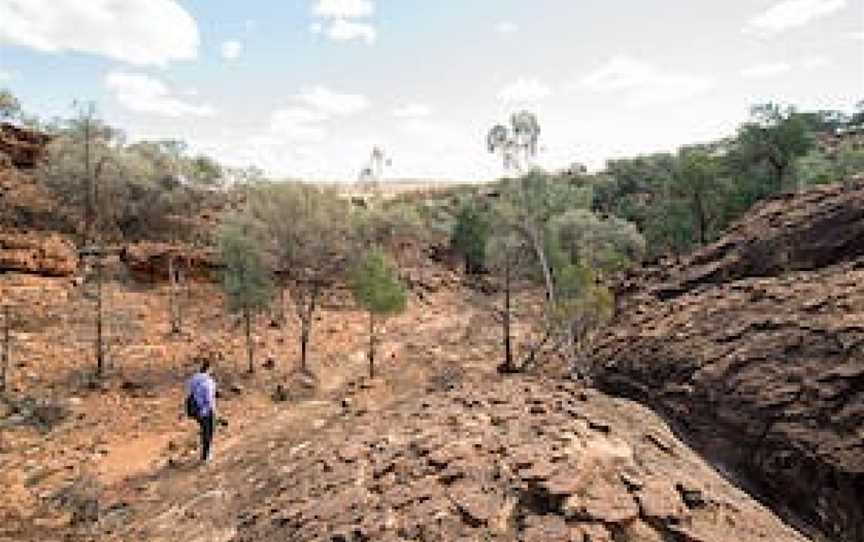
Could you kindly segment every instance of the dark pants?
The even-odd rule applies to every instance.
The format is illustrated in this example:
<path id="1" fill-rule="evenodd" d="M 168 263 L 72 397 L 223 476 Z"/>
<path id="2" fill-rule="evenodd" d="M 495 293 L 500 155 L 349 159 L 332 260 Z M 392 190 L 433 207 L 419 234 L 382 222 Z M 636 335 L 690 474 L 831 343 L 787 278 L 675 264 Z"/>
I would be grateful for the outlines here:
<path id="1" fill-rule="evenodd" d="M 215 423 L 213 412 L 211 412 L 207 416 L 199 417 L 197 420 L 200 426 L 201 444 L 201 456 L 202 460 L 206 460 L 210 458 L 211 448 L 214 433 Z"/>

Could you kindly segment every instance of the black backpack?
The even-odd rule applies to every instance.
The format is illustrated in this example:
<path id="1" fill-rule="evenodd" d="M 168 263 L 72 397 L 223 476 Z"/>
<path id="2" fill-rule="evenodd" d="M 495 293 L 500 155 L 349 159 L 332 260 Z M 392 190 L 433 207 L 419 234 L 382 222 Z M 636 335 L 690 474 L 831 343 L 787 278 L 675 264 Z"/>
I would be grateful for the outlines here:
<path id="1" fill-rule="evenodd" d="M 192 393 L 189 393 L 186 398 L 185 405 L 185 410 L 188 417 L 197 419 L 199 416 L 198 406 L 196 401 Z"/>

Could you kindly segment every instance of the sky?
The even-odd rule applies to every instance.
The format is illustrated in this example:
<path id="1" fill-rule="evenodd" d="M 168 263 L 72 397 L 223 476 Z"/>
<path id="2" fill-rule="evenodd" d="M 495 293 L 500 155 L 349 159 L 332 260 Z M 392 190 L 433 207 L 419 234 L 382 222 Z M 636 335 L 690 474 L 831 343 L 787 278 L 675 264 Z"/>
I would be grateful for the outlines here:
<path id="1" fill-rule="evenodd" d="M 387 178 L 482 180 L 502 175 L 502 160 L 486 151 L 487 130 L 523 108 L 537 113 L 543 131 L 537 164 L 554 170 L 578 162 L 597 170 L 609 159 L 674 149 L 679 145 L 731 135 L 753 104 L 774 101 L 810 108 L 850 109 L 864 97 L 864 0 L 638 0 L 91 0 L 0 0 L 0 85 L 14 92 L 28 112 L 44 117 L 72 115 L 74 100 L 94 101 L 103 119 L 125 130 L 130 140 L 175 138 L 232 166 L 258 165 L 273 176 L 352 182 L 367 164 L 372 146 L 380 146 L 393 164 L 384 171 Z"/>

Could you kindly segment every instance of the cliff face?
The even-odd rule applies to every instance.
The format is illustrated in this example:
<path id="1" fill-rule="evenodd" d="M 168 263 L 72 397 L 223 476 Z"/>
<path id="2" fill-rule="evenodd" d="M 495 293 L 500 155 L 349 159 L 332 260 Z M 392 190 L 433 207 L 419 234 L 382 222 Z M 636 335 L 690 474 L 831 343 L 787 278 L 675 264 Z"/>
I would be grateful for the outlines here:
<path id="1" fill-rule="evenodd" d="M 684 260 L 634 272 L 619 284 L 619 314 L 611 330 L 597 341 L 593 354 L 600 389 L 639 400 L 665 414 L 695 445 L 787 517 L 806 523 L 832 540 L 864 541 L 864 366 L 864 180 L 859 179 L 765 202 L 729 231 L 725 237 Z"/>

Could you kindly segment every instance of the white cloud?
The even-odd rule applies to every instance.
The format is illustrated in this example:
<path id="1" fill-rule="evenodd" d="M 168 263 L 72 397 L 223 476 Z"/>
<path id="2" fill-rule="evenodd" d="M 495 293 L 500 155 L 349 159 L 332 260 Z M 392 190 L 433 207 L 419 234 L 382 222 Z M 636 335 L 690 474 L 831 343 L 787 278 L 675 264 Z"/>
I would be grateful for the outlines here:
<path id="1" fill-rule="evenodd" d="M 393 116 L 400 118 L 413 119 L 421 118 L 430 116 L 432 112 L 431 108 L 425 104 L 412 103 L 397 108 L 393 110 Z"/>
<path id="2" fill-rule="evenodd" d="M 319 124 L 328 118 L 327 114 L 307 108 L 291 107 L 277 110 L 272 113 L 270 121 L 270 134 L 260 141 L 264 142 L 268 138 L 274 141 L 289 141 L 320 142 L 326 138 L 327 130 Z"/>
<path id="3" fill-rule="evenodd" d="M 60 53 L 70 51 L 96 54 L 137 65 L 165 65 L 174 60 L 188 60 L 196 58 L 200 40 L 197 24 L 188 12 L 174 0 L 86 0 L 0 0 L 0 43 L 29 47 L 47 53 Z"/>
<path id="4" fill-rule="evenodd" d="M 369 101 L 365 96 L 358 94 L 339 93 L 322 86 L 317 86 L 303 91 L 295 97 L 300 102 L 326 115 L 338 115 L 342 116 L 351 115 L 364 110 L 369 107 Z"/>
<path id="5" fill-rule="evenodd" d="M 371 17 L 375 11 L 375 3 L 371 0 L 317 0 L 313 9 L 313 15 L 325 20 L 326 24 L 319 21 L 310 25 L 310 33 L 317 35 L 323 34 L 332 41 L 343 42 L 355 40 L 361 40 L 370 45 L 377 40 L 377 29 L 372 23 L 353 20 Z"/>
<path id="6" fill-rule="evenodd" d="M 229 40 L 222 43 L 221 52 L 223 59 L 230 61 L 238 59 L 241 55 L 244 49 L 244 45 L 240 41 L 234 40 Z"/>
<path id="7" fill-rule="evenodd" d="M 316 4 L 313 10 L 314 15 L 324 18 L 340 19 L 368 17 L 374 14 L 375 6 L 374 2 L 370 0 L 317 0 Z"/>
<path id="8" fill-rule="evenodd" d="M 498 94 L 498 99 L 505 102 L 510 103 L 538 102 L 552 95 L 552 89 L 537 79 L 519 78 L 518 80 L 502 89 Z"/>
<path id="9" fill-rule="evenodd" d="M 649 63 L 625 56 L 616 56 L 599 69 L 582 78 L 576 86 L 580 88 L 596 93 L 624 92 L 626 104 L 633 107 L 671 103 L 690 98 L 706 92 L 714 86 L 714 82 L 706 76 L 669 72 L 664 72 Z"/>
<path id="10" fill-rule="evenodd" d="M 291 99 L 298 104 L 275 110 L 271 115 L 267 132 L 255 140 L 262 145 L 277 146 L 281 143 L 291 142 L 316 143 L 323 142 L 327 137 L 328 131 L 325 123 L 333 118 L 353 115 L 369 107 L 369 100 L 364 95 L 339 93 L 320 86 L 304 90 Z"/>
<path id="11" fill-rule="evenodd" d="M 0 69 L 0 82 L 7 81 L 11 79 L 12 78 L 12 74 L 10 72 Z"/>
<path id="12" fill-rule="evenodd" d="M 518 25 L 510 21 L 500 21 L 495 26 L 495 30 L 500 34 L 512 34 L 517 33 L 519 29 Z"/>
<path id="13" fill-rule="evenodd" d="M 377 40 L 377 30 L 373 25 L 366 23 L 360 23 L 349 21 L 345 19 L 336 19 L 326 28 L 325 35 L 334 41 L 350 41 L 356 39 L 360 39 L 371 45 Z"/>
<path id="14" fill-rule="evenodd" d="M 774 62 L 772 63 L 765 63 L 752 66 L 741 71 L 741 75 L 746 78 L 768 78 L 784 74 L 789 72 L 792 70 L 792 66 L 788 63 L 784 62 Z"/>
<path id="15" fill-rule="evenodd" d="M 802 67 L 807 70 L 813 70 L 830 65 L 831 63 L 831 59 L 821 55 L 811 54 L 805 56 L 802 60 Z"/>
<path id="16" fill-rule="evenodd" d="M 105 82 L 107 88 L 113 92 L 115 97 L 120 104 L 132 111 L 167 117 L 181 117 L 186 116 L 207 117 L 215 115 L 215 110 L 212 106 L 191 104 L 179 98 L 160 80 L 145 74 L 121 72 L 113 72 L 107 75 Z"/>
<path id="17" fill-rule="evenodd" d="M 784 0 L 774 5 L 766 11 L 752 18 L 747 22 L 744 31 L 748 33 L 770 36 L 787 30 L 804 26 L 811 22 L 834 13 L 847 6 L 847 0 Z"/>

